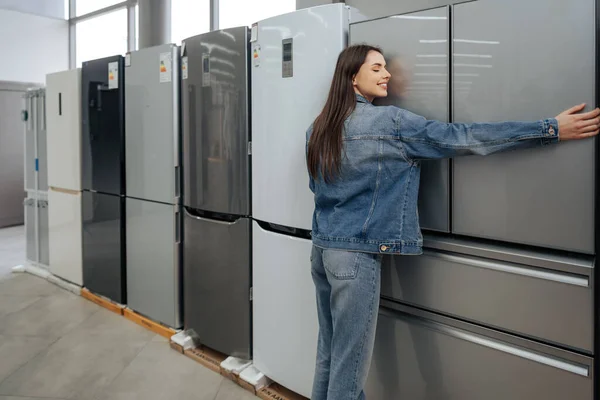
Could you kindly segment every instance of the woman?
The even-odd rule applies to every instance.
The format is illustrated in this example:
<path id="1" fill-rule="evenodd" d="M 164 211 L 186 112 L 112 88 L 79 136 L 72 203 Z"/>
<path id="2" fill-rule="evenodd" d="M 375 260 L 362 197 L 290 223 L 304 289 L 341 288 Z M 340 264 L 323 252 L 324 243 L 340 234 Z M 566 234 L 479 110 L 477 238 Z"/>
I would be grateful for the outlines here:
<path id="1" fill-rule="evenodd" d="M 483 124 L 450 124 L 427 120 L 408 111 L 392 106 L 373 106 L 372 100 L 387 96 L 387 87 L 390 77 L 382 52 L 377 47 L 358 45 L 349 47 L 340 54 L 326 104 L 307 133 L 307 163 L 315 204 L 313 223 L 312 275 L 316 288 L 319 325 L 318 351 L 312 400 L 352 400 L 365 398 L 363 391 L 373 350 L 380 294 L 380 270 L 382 254 L 422 254 L 422 237 L 418 223 L 417 202 L 420 172 L 419 160 L 448 158 L 472 154 L 486 155 L 502 151 L 550 145 L 562 141 L 588 138 L 598 134 L 600 109 L 577 115 L 584 108 L 583 104 L 569 109 L 556 117 L 533 122 L 510 122 Z"/>

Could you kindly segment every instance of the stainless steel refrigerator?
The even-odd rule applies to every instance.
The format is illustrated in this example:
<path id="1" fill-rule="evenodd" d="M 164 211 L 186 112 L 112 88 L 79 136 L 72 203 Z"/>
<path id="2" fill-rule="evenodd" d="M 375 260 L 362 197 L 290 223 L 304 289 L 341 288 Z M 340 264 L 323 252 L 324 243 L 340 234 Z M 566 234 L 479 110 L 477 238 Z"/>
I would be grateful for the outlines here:
<path id="1" fill-rule="evenodd" d="M 305 157 L 306 131 L 322 109 L 327 96 L 338 55 L 347 45 L 349 22 L 361 18 L 357 11 L 343 4 L 334 4 L 305 9 L 259 21 L 256 27 L 255 40 L 252 44 L 252 108 L 253 153 L 252 164 L 253 226 L 253 317 L 254 365 L 268 377 L 304 396 L 310 396 L 315 366 L 318 326 L 314 286 L 310 273 L 311 229 L 314 200 L 309 188 Z"/>
<path id="2" fill-rule="evenodd" d="M 166 44 L 128 53 L 125 58 L 126 175 L 127 185 L 126 194 L 127 280 L 128 306 L 137 312 L 171 327 L 177 328 L 181 327 L 180 220 L 179 206 L 180 188 L 180 170 L 179 166 L 180 152 L 179 103 L 179 51 L 175 44 Z"/>
<path id="3" fill-rule="evenodd" d="M 382 270 L 382 302 L 373 361 L 366 390 L 367 397 L 382 398 L 489 400 L 538 398 L 592 400 L 595 376 L 594 365 L 595 265 L 594 246 L 597 139 L 482 157 L 475 156 L 453 159 L 450 163 L 450 185 L 441 185 L 441 179 L 422 174 L 422 197 L 432 181 L 443 191 L 434 201 L 436 210 L 449 210 L 449 234 L 426 232 L 424 255 L 386 258 Z M 399 105 L 433 119 L 456 122 L 516 120 L 535 120 L 552 117 L 574 104 L 586 102 L 590 110 L 596 105 L 596 32 L 595 1 L 484 0 L 383 18 L 350 26 L 352 42 L 366 41 L 384 47 L 392 74 L 405 74 L 407 88 Z M 433 200 L 420 198 L 421 223 L 424 219 L 423 200 Z M 399 58 L 401 69 L 394 69 Z"/>
<path id="4" fill-rule="evenodd" d="M 247 26 L 212 32 L 186 39 L 182 42 L 182 96 L 183 124 L 184 228 L 184 293 L 185 327 L 199 343 L 234 357 L 248 359 L 252 356 L 251 333 L 251 270 L 250 132 L 249 121 L 250 112 L 249 91 L 249 32 Z"/>
<path id="5" fill-rule="evenodd" d="M 125 247 L 125 172 L 124 66 L 122 56 L 115 56 L 84 62 L 82 66 L 82 167 L 83 279 L 84 286 L 92 292 L 106 297 L 121 304 L 126 304 Z"/>

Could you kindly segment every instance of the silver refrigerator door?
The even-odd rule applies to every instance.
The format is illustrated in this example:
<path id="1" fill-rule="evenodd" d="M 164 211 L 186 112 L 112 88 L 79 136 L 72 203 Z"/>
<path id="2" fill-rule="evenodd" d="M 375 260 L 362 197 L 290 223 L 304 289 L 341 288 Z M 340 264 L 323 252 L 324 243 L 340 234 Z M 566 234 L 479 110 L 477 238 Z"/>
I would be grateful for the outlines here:
<path id="1" fill-rule="evenodd" d="M 592 358 L 540 344 L 536 344 L 514 336 L 496 332 L 452 319 L 383 301 L 379 316 L 373 358 L 365 390 L 367 399 L 454 400 L 526 400 L 533 399 L 556 400 L 589 400 L 593 398 L 594 375 Z"/>
<path id="2" fill-rule="evenodd" d="M 179 206 L 134 199 L 126 197 L 127 281 L 128 307 L 154 320 L 174 328 L 180 328 L 180 262 L 179 241 L 180 235 Z"/>
<path id="3" fill-rule="evenodd" d="M 353 24 L 350 28 L 350 44 L 368 43 L 378 46 L 383 50 L 391 77 L 389 85 L 388 97 L 376 100 L 375 105 L 394 105 L 431 119 L 448 122 L 449 116 L 449 6 L 429 10 Z M 450 230 L 450 213 L 449 160 L 431 161 L 421 161 L 421 183 L 419 195 L 419 212 L 421 228 L 446 232 Z"/>
<path id="4" fill-rule="evenodd" d="M 191 214 L 184 208 L 184 263 L 185 329 L 191 330 L 200 343 L 228 355 L 244 359 L 251 359 L 251 303 L 250 298 L 251 276 L 251 224 L 250 218 L 240 218 L 233 221 L 220 221 L 204 218 Z"/>
<path id="5" fill-rule="evenodd" d="M 23 109 L 25 88 L 21 87 L 6 87 L 0 83 L 0 186 L 2 190 L 0 194 L 0 227 L 23 224 L 24 220 L 23 206 L 22 205 L 24 192 L 23 188 L 24 172 L 23 165 L 24 149 L 23 132 L 24 128 L 21 114 Z M 29 146 L 29 140 L 25 143 Z M 32 167 L 30 173 L 34 173 Z"/>
<path id="6" fill-rule="evenodd" d="M 25 96 L 25 103 L 26 119 L 25 123 L 24 156 L 24 189 L 27 191 L 31 191 L 38 190 L 37 186 L 36 159 L 36 141 L 37 137 L 36 128 L 36 117 L 37 103 L 35 93 L 37 92 L 33 90 L 28 90 Z"/>
<path id="7" fill-rule="evenodd" d="M 596 83 L 595 2 L 591 0 L 572 2 L 557 0 L 505 0 L 501 1 L 479 1 L 456 5 L 453 12 L 453 121 L 458 122 L 517 120 L 534 120 L 553 117 L 575 104 L 586 103 L 588 111 L 595 106 Z M 501 154 L 485 157 L 455 158 L 453 172 L 453 233 L 586 253 L 594 253 L 594 225 L 595 217 L 594 198 L 596 159 L 596 138 L 535 149 Z"/>
<path id="8" fill-rule="evenodd" d="M 126 196 L 135 198 L 173 204 L 177 203 L 177 181 L 179 153 L 179 82 L 178 75 L 179 67 L 177 45 L 166 44 L 161 46 L 153 47 L 130 53 L 125 67 L 126 163 Z"/>
<path id="9" fill-rule="evenodd" d="M 248 90 L 248 27 L 240 27 L 212 32 L 186 39 L 182 46 L 184 50 L 182 62 L 188 72 L 182 76 L 183 137 L 184 183 L 184 205 L 191 208 L 234 215 L 250 215 L 249 176 L 250 169 L 249 146 L 250 139 L 248 123 L 249 113 Z"/>

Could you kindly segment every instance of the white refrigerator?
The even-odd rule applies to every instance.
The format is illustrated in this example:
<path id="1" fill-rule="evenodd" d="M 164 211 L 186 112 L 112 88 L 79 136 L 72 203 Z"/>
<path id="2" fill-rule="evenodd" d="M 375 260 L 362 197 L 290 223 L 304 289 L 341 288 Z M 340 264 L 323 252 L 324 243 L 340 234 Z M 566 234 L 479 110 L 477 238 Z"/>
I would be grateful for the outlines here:
<path id="1" fill-rule="evenodd" d="M 48 154 L 48 201 L 53 206 L 49 208 L 49 267 L 51 273 L 65 280 L 80 286 L 82 285 L 82 224 L 81 139 L 81 68 L 46 75 L 46 92 L 47 106 L 46 110 Z"/>
<path id="2" fill-rule="evenodd" d="M 252 108 L 252 185 L 253 207 L 253 357 L 255 367 L 267 376 L 288 388 L 305 396 L 310 396 L 315 365 L 318 329 L 315 292 L 311 276 L 310 255 L 312 245 L 310 235 L 314 202 L 308 184 L 308 176 L 305 161 L 305 133 L 324 105 L 339 53 L 346 47 L 349 23 L 360 18 L 354 10 L 343 4 L 333 4 L 300 10 L 261 21 L 253 26 L 251 37 Z"/>

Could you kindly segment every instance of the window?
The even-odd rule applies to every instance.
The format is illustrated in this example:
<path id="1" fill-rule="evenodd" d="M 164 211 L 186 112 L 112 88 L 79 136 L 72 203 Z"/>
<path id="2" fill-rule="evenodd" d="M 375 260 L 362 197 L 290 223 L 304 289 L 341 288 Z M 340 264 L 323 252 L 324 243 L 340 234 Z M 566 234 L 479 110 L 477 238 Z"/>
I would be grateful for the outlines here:
<path id="1" fill-rule="evenodd" d="M 249 26 L 254 23 L 267 18 L 291 12 L 296 10 L 296 0 L 254 0 L 250 1 L 246 0 L 219 0 L 219 29 L 223 29 L 240 26 Z"/>
<path id="2" fill-rule="evenodd" d="M 171 0 L 171 6 L 172 30 L 171 41 L 178 44 L 184 39 L 210 31 L 210 0 Z"/>
<path id="3" fill-rule="evenodd" d="M 76 60 L 77 66 L 81 66 L 82 62 L 110 56 L 120 54 L 125 54 L 127 51 L 127 9 L 125 8 L 119 10 L 77 23 L 76 26 Z"/>
<path id="4" fill-rule="evenodd" d="M 118 3 L 122 2 L 124 0 L 76 0 L 76 16 L 79 16 L 111 6 Z"/>

